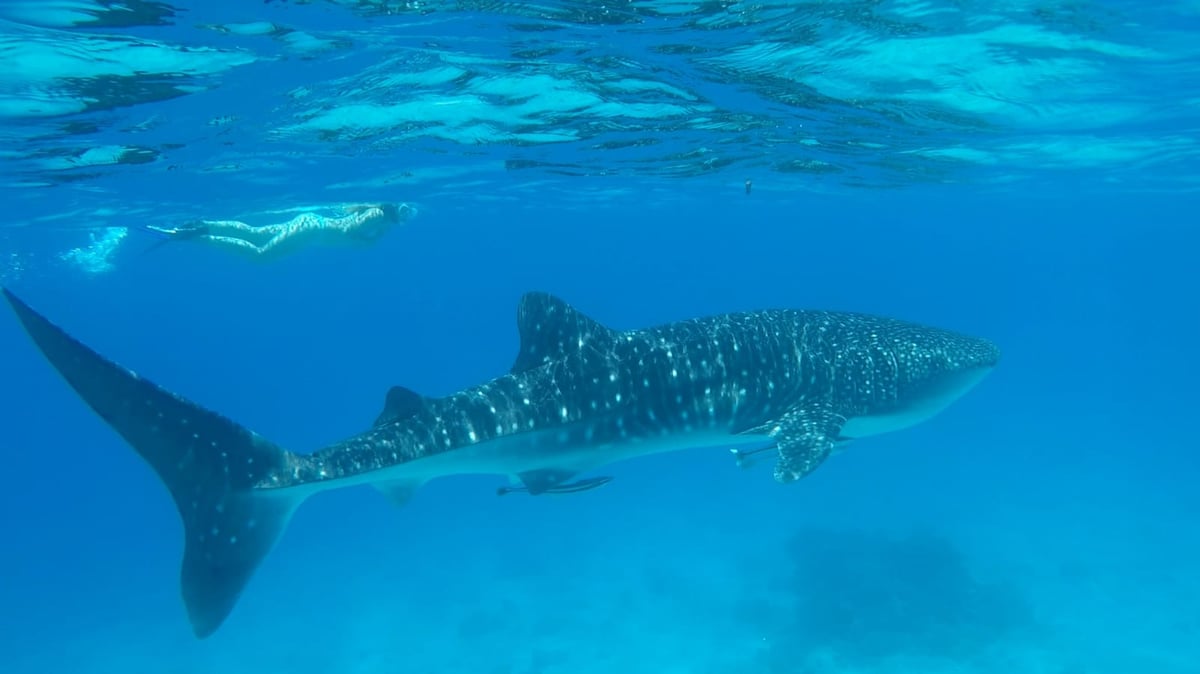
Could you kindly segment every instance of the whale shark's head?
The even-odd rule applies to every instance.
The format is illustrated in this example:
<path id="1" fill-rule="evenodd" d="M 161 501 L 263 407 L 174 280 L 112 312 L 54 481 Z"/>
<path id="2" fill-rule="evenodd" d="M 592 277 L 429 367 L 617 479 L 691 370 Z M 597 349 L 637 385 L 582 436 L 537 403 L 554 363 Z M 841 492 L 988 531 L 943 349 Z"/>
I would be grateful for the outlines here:
<path id="1" fill-rule="evenodd" d="M 998 364 L 1000 356 L 999 348 L 988 340 L 962 335 L 943 333 L 928 343 L 917 347 L 918 361 L 909 374 L 906 399 L 913 405 L 932 405 L 939 411 L 975 386 Z"/>
<path id="2" fill-rule="evenodd" d="M 895 399 L 873 413 L 848 420 L 842 434 L 847 437 L 860 437 L 906 428 L 936 415 L 975 386 L 999 363 L 1000 349 L 988 340 L 932 329 L 907 335 L 893 352 L 897 374 Z"/>

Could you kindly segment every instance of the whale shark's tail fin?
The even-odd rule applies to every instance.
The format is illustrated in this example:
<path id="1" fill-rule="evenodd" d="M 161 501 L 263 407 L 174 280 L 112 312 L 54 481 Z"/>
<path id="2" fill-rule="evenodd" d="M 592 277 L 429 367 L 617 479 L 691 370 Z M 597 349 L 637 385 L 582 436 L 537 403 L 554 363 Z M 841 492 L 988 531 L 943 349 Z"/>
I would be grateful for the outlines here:
<path id="1" fill-rule="evenodd" d="M 139 453 L 169 489 L 185 526 L 185 549 L 181 574 L 182 595 L 196 636 L 203 638 L 214 632 L 228 616 L 246 583 L 275 542 L 302 496 L 289 489 L 272 489 L 272 480 L 300 458 L 283 450 L 236 423 L 165 390 L 97 354 L 53 324 L 5 289 L 3 294 L 15 310 L 29 336 L 80 397 Z"/>

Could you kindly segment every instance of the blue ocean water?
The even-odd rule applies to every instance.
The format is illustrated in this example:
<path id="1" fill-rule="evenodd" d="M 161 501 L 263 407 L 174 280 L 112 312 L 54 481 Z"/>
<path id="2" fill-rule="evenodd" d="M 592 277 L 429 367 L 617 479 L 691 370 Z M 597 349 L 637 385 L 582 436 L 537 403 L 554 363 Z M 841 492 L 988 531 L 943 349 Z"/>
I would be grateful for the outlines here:
<path id="1" fill-rule="evenodd" d="M 863 311 L 987 336 L 1004 350 L 1000 367 L 937 418 L 903 431 L 856 441 L 797 484 L 774 484 L 768 465 L 739 470 L 724 447 L 663 454 L 605 467 L 613 483 L 575 495 L 497 498 L 503 476 L 459 476 L 430 482 L 400 509 L 366 486 L 320 493 L 302 506 L 218 633 L 196 640 L 178 594 L 183 532 L 169 494 L 144 462 L 54 373 L 12 317 L 0 317 L 3 487 L 0 491 L 0 672 L 453 672 L 493 674 L 963 673 L 1104 674 L 1200 672 L 1196 441 L 1191 436 L 1200 362 L 1196 355 L 1200 75 L 1195 2 L 765 2 L 108 2 L 104 0 L 0 1 L 0 92 L 5 220 L 0 229 L 0 281 L 98 352 L 298 453 L 311 451 L 369 427 L 393 384 L 440 396 L 505 373 L 517 351 L 516 302 L 527 290 L 548 290 L 613 328 L 636 328 L 715 313 L 777 307 Z M 405 201 L 419 214 L 367 248 L 308 248 L 269 262 L 159 239 L 144 229 L 208 218 L 274 224 L 301 212 L 366 201 Z"/>

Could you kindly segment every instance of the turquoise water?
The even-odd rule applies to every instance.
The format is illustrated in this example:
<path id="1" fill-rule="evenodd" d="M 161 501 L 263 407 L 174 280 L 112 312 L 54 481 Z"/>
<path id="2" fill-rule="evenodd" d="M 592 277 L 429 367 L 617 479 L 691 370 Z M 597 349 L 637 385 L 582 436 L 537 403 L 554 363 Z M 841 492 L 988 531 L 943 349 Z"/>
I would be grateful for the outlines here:
<path id="1" fill-rule="evenodd" d="M 725 448 L 692 450 L 620 462 L 605 487 L 567 496 L 495 496 L 504 476 L 465 475 L 431 482 L 401 509 L 365 486 L 323 493 L 306 502 L 216 635 L 195 639 L 178 593 L 183 533 L 169 495 L 149 468 L 65 385 L 10 316 L 0 317 L 0 457 L 0 672 L 454 672 L 492 674 L 845 674 L 874 673 L 1189 674 L 1200 671 L 1195 412 L 1200 86 L 1196 2 L 898 2 L 662 3 L 0 1 L 0 173 L 6 217 L 0 229 L 0 281 L 98 352 L 296 452 L 308 452 L 368 428 L 393 384 L 441 396 L 505 373 L 517 351 L 516 302 L 525 290 L 548 290 L 614 328 L 629 329 L 727 311 L 780 307 L 865 311 L 987 336 L 1003 348 L 1003 361 L 983 383 L 936 418 L 904 431 L 856 441 L 796 485 L 774 484 L 768 465 L 739 470 Z M 268 262 L 161 238 L 145 230 L 216 218 L 265 225 L 368 201 L 409 202 L 419 213 L 369 246 L 304 249 Z"/>

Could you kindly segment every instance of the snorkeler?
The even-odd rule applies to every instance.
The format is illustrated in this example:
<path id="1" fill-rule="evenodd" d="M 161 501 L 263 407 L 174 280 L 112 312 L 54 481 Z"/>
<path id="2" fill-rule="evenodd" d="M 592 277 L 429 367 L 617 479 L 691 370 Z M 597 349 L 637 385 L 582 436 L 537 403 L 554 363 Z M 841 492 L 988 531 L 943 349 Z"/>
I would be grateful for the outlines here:
<path id="1" fill-rule="evenodd" d="M 287 222 L 260 226 L 253 226 L 236 220 L 203 220 L 172 228 L 146 226 L 147 230 L 166 236 L 168 241 L 196 241 L 243 252 L 260 259 L 277 256 L 308 245 L 331 245 L 339 243 L 370 243 L 378 239 L 392 226 L 411 218 L 417 210 L 407 204 L 382 204 L 358 204 L 345 207 L 342 215 L 328 217 L 309 212 L 301 213 Z"/>

